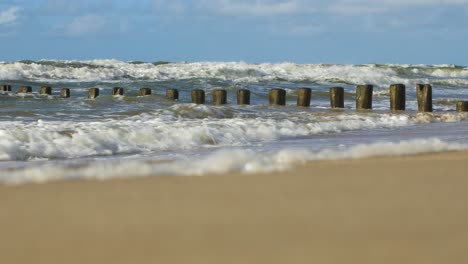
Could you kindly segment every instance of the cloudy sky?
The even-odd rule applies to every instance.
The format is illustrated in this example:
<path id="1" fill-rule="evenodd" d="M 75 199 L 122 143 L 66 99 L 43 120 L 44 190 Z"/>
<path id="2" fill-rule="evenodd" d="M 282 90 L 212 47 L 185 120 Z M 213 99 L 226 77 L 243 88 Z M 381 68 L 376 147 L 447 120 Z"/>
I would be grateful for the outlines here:
<path id="1" fill-rule="evenodd" d="M 303 63 L 412 63 L 468 65 L 468 5 L 468 0 L 198 0 L 0 0 L 0 61 L 9 61 L 25 59 L 80 59 L 113 58 L 124 60 L 212 61 L 280 62 L 285 61 Z"/>

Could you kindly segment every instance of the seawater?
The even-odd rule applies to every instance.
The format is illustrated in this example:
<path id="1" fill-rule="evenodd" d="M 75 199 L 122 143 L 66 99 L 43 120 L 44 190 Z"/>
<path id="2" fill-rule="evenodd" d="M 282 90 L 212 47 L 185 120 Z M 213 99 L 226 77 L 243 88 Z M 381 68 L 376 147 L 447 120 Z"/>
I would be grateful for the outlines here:
<path id="1" fill-rule="evenodd" d="M 0 62 L 0 84 L 11 84 L 14 91 L 0 94 L 0 183 L 40 182 L 63 179 L 99 179 L 156 175 L 200 175 L 208 173 L 249 172 L 284 170 L 308 160 L 354 158 L 387 155 L 403 155 L 443 151 L 468 149 L 468 114 L 454 112 L 456 100 L 468 100 L 468 68 L 454 65 L 344 65 L 283 63 L 269 64 L 251 64 L 243 62 L 152 63 L 138 62 L 124 62 L 116 60 L 60 61 L 43 60 L 39 61 Z M 374 84 L 374 111 L 356 113 L 354 92 L 357 84 Z M 419 83 L 433 84 L 434 114 L 417 113 L 415 86 Z M 407 111 L 400 113 L 389 113 L 389 84 L 402 83 L 407 86 Z M 340 86 L 345 88 L 345 110 L 331 110 L 329 106 L 329 87 Z M 287 106 L 268 106 L 268 90 L 272 88 L 282 88 L 287 90 Z M 295 107 L 297 88 L 313 88 L 312 105 L 309 109 Z M 211 106 L 211 92 L 215 89 L 226 89 L 228 93 L 228 106 Z M 237 106 L 235 97 L 237 89 L 249 89 L 252 94 L 250 106 Z M 190 104 L 191 89 L 204 89 L 207 97 L 207 105 Z M 167 88 L 179 88 L 180 100 L 174 103 L 164 97 Z M 86 99 L 89 87 L 100 87 L 101 95 L 93 100 Z M 34 94 L 16 94 L 19 85 L 32 85 Z M 54 94 L 50 96 L 37 94 L 40 86 L 53 86 Z M 71 99 L 59 98 L 58 93 L 62 87 L 71 88 Z M 111 97 L 112 87 L 125 88 L 125 96 Z M 138 97 L 139 88 L 152 88 L 153 96 Z"/>

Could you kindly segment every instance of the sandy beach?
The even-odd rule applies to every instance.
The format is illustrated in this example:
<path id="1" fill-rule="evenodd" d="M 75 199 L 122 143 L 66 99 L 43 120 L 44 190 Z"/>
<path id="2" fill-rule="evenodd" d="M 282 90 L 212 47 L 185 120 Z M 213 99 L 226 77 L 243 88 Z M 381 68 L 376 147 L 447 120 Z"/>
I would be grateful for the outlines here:
<path id="1" fill-rule="evenodd" d="M 425 263 L 468 263 L 468 152 L 451 152 L 428 155 L 351 160 L 310 162 L 291 171 L 253 175 L 214 175 L 195 177 L 158 177 L 101 181 L 73 181 L 0 187 L 0 263 L 10 264 L 33 263 L 205 263 Z"/>

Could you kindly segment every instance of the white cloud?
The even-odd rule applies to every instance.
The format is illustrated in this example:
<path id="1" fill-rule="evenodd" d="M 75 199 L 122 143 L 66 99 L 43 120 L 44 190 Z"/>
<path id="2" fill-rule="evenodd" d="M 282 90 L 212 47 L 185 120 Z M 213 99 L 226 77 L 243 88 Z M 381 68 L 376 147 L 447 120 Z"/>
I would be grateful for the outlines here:
<path id="1" fill-rule="evenodd" d="M 117 34 L 127 32 L 133 28 L 130 22 L 127 18 L 123 18 L 119 16 L 102 16 L 94 14 L 89 14 L 87 15 L 79 16 L 72 19 L 70 23 L 64 25 L 60 25 L 55 27 L 54 31 L 59 32 L 66 35 L 74 37 L 78 37 L 90 35 L 102 35 Z"/>
<path id="2" fill-rule="evenodd" d="M 292 24 L 280 25 L 270 25 L 269 29 L 270 30 L 268 31 L 277 36 L 297 36 L 301 37 L 308 36 L 317 36 L 327 32 L 327 27 L 323 25 L 309 24 L 304 24 L 296 23 L 298 24 L 290 23 Z"/>
<path id="3" fill-rule="evenodd" d="M 115 9 L 115 3 L 120 1 L 106 0 L 42 0 L 35 3 L 31 3 L 29 7 L 33 6 L 34 9 L 47 15 L 58 15 L 60 16 L 73 14 L 72 15 L 94 12 L 113 12 Z M 37 4 L 34 8 L 33 4 Z"/>
<path id="4" fill-rule="evenodd" d="M 468 5 L 468 0 L 382 0 L 378 1 L 368 0 L 337 0 L 328 2 L 330 3 L 327 8 L 330 13 L 345 15 L 350 15 L 371 14 L 413 9 L 418 8 L 433 7 L 456 6 Z"/>
<path id="5" fill-rule="evenodd" d="M 11 7 L 3 11 L 0 11 L 0 25 L 6 24 L 10 24 L 15 22 L 18 18 L 18 14 L 19 8 L 15 6 L 13 7 Z"/>
<path id="6" fill-rule="evenodd" d="M 461 6 L 468 6 L 468 0 L 327 0 L 234 0 L 200 0 L 197 6 L 198 10 L 224 15 L 247 16 L 259 16 L 292 15 L 318 13 L 346 15 L 376 14 L 401 10 L 428 7 Z M 160 2 L 166 2 L 163 0 L 157 0 Z"/>
<path id="7" fill-rule="evenodd" d="M 83 15 L 85 16 L 80 16 L 73 19 L 72 22 L 65 27 L 65 30 L 68 35 L 74 36 L 78 36 L 94 34 L 104 31 L 108 25 L 108 21 L 103 17 L 96 15 Z"/>
<path id="8" fill-rule="evenodd" d="M 166 1 L 168 0 L 154 0 L 153 3 L 154 10 L 166 12 L 167 11 L 178 14 L 184 13 L 187 7 L 186 6 L 182 1 L 178 0 Z"/>
<path id="9" fill-rule="evenodd" d="M 329 7 L 327 11 L 331 13 L 342 15 L 357 15 L 364 14 L 377 13 L 381 13 L 389 10 L 389 9 L 382 5 L 378 6 L 370 5 L 361 5 L 355 4 L 339 3 Z"/>
<path id="10" fill-rule="evenodd" d="M 219 14 L 230 15 L 243 15 L 264 16 L 277 15 L 290 14 L 300 12 L 301 6 L 299 2 L 294 0 L 286 1 L 276 1 L 266 0 L 250 1 L 228 0 L 218 0 L 216 1 L 210 0 L 206 1 L 202 1 L 199 7 L 206 8 Z"/>

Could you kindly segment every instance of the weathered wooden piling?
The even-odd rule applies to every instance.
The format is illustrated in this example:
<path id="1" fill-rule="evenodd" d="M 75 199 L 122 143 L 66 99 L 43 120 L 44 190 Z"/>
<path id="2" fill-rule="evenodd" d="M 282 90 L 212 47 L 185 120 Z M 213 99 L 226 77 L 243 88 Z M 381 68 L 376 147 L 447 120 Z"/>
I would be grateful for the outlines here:
<path id="1" fill-rule="evenodd" d="M 39 93 L 39 94 L 44 95 L 51 95 L 52 93 L 52 88 L 48 86 L 44 86 L 40 88 Z"/>
<path id="2" fill-rule="evenodd" d="M 390 85 L 390 107 L 391 111 L 404 111 L 406 107 L 406 88 L 404 84 L 394 84 Z"/>
<path id="3" fill-rule="evenodd" d="M 283 89 L 271 89 L 269 92 L 269 104 L 272 105 L 285 105 L 286 103 L 286 91 Z"/>
<path id="4" fill-rule="evenodd" d="M 432 95 L 432 86 L 428 84 L 422 85 L 424 84 L 417 84 L 416 87 L 416 91 L 418 103 L 418 111 L 421 112 L 432 112 L 433 110 Z"/>
<path id="5" fill-rule="evenodd" d="M 251 94 L 249 90 L 245 89 L 239 89 L 237 92 L 237 104 L 240 105 L 249 105 L 250 103 L 250 94 Z"/>
<path id="6" fill-rule="evenodd" d="M 90 88 L 88 94 L 88 98 L 93 99 L 99 96 L 99 88 Z"/>
<path id="7" fill-rule="evenodd" d="M 297 100 L 297 106 L 304 107 L 308 107 L 310 106 L 312 91 L 312 89 L 308 88 L 299 88 L 297 92 L 298 97 Z"/>
<path id="8" fill-rule="evenodd" d="M 203 90 L 199 89 L 195 89 L 194 91 L 193 89 L 191 93 L 192 103 L 197 104 L 204 104 L 205 102 L 205 92 Z"/>
<path id="9" fill-rule="evenodd" d="M 468 112 L 468 101 L 458 101 L 456 104 L 456 111 L 459 112 Z"/>
<path id="10" fill-rule="evenodd" d="M 166 92 L 166 97 L 169 99 L 174 100 L 178 100 L 179 98 L 179 93 L 177 89 L 167 89 Z"/>
<path id="11" fill-rule="evenodd" d="M 62 88 L 60 92 L 60 97 L 65 98 L 69 98 L 71 96 L 70 89 L 68 88 Z"/>
<path id="12" fill-rule="evenodd" d="M 3 92 L 11 91 L 11 85 L 1 85 L 0 87 L 0 91 L 5 91 Z"/>
<path id="13" fill-rule="evenodd" d="M 124 94 L 124 89 L 120 87 L 114 87 L 112 91 L 112 95 L 115 96 L 123 96 Z"/>
<path id="14" fill-rule="evenodd" d="M 215 89 L 217 90 L 213 90 L 212 94 L 213 100 L 213 104 L 216 105 L 223 105 L 227 103 L 227 91 L 223 89 Z"/>
<path id="15" fill-rule="evenodd" d="M 141 88 L 139 91 L 139 95 L 142 96 L 147 96 L 152 94 L 152 90 L 149 88 Z"/>
<path id="16" fill-rule="evenodd" d="M 359 110 L 363 110 L 372 109 L 372 103 L 373 89 L 373 85 L 358 85 L 356 91 L 356 109 Z"/>
<path id="17" fill-rule="evenodd" d="M 20 86 L 18 89 L 18 93 L 32 93 L 32 87 L 30 86 Z"/>
<path id="18" fill-rule="evenodd" d="M 331 88 L 330 89 L 330 104 L 331 108 L 344 108 L 344 88 L 340 87 L 333 87 Z"/>

